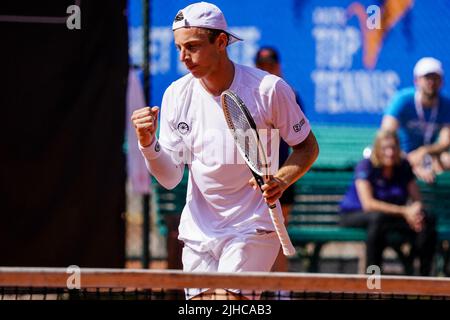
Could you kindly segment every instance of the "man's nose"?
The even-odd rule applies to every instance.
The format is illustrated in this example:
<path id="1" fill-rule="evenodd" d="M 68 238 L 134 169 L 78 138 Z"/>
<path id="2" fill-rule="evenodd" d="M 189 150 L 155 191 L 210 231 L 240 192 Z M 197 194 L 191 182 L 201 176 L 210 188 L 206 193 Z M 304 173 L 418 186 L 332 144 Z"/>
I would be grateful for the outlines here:
<path id="1" fill-rule="evenodd" d="M 182 63 L 183 62 L 186 60 L 187 55 L 185 50 L 184 49 L 180 49 L 179 54 L 179 59 Z"/>

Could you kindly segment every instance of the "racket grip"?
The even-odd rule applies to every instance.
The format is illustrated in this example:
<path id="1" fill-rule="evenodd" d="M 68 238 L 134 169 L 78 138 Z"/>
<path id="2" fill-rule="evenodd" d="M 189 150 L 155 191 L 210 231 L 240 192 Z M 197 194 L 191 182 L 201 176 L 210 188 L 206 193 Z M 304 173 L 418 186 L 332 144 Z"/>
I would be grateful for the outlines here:
<path id="1" fill-rule="evenodd" d="M 274 226 L 282 247 L 283 253 L 286 256 L 291 256 L 295 255 L 296 251 L 291 241 L 284 223 L 281 223 L 276 209 L 276 205 L 273 205 L 269 206 L 269 212 L 274 225 Z"/>

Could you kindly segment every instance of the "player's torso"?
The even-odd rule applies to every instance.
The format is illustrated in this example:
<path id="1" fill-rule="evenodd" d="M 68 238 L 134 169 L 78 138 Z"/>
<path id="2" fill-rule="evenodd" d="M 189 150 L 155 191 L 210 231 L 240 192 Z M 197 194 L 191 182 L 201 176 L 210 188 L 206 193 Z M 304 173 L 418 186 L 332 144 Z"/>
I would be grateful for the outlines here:
<path id="1" fill-rule="evenodd" d="M 201 192 L 205 194 L 221 191 L 226 194 L 239 192 L 247 188 L 251 174 L 243 159 L 236 148 L 231 134 L 226 123 L 220 102 L 220 97 L 214 97 L 206 91 L 198 80 L 192 78 L 189 94 L 183 96 L 184 100 L 180 101 L 178 116 L 175 122 L 174 126 L 183 140 L 185 147 L 189 150 L 188 163 L 191 167 L 191 174 Z M 245 103 L 255 122 L 262 138 L 271 142 L 268 130 L 270 124 L 263 110 L 267 108 L 263 105 L 266 103 L 256 89 L 252 89 L 247 86 L 242 86 L 235 80 L 230 89 L 236 92 Z"/>

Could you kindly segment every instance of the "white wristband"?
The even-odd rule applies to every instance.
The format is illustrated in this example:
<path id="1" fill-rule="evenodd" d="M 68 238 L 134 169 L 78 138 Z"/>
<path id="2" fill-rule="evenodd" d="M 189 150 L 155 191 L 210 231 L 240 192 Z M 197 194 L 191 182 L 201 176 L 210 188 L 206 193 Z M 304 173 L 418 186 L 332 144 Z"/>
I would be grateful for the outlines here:
<path id="1" fill-rule="evenodd" d="M 144 156 L 147 160 L 151 160 L 155 159 L 159 157 L 161 153 L 161 148 L 157 138 L 155 137 L 152 143 L 148 146 L 144 147 L 138 142 L 138 146 L 140 150 Z"/>

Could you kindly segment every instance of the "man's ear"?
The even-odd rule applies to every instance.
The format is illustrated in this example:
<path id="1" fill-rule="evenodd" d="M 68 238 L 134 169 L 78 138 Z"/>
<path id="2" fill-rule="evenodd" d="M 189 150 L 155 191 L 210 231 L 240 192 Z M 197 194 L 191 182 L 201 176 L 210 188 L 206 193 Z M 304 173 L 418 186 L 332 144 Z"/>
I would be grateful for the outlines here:
<path id="1" fill-rule="evenodd" d="M 226 48 L 228 44 L 228 36 L 223 32 L 221 32 L 217 38 L 216 40 L 217 46 L 218 44 L 219 49 L 224 50 L 226 50 Z"/>

